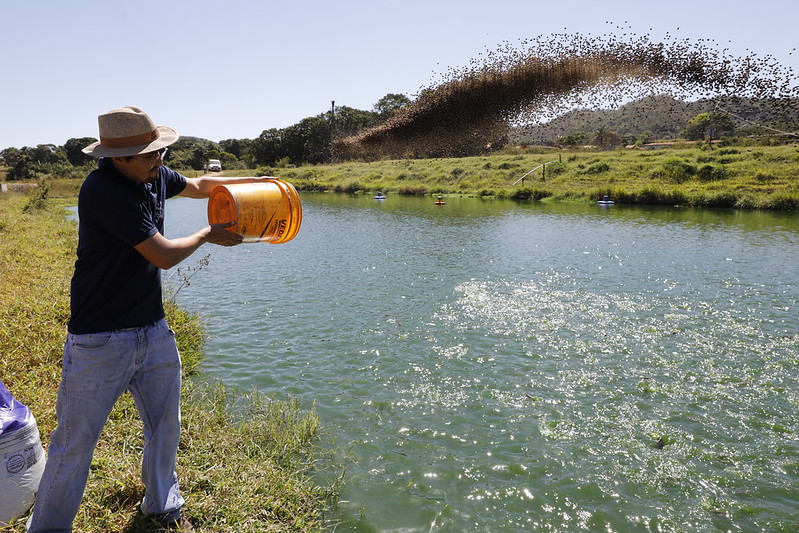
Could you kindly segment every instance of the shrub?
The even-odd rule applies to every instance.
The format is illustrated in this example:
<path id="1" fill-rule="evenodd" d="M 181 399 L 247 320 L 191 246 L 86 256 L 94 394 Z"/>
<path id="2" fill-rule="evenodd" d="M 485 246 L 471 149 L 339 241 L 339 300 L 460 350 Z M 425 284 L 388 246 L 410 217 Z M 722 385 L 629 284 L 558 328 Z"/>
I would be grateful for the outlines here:
<path id="1" fill-rule="evenodd" d="M 702 181 L 711 181 L 718 180 L 722 179 L 726 177 L 726 171 L 724 167 L 715 167 L 712 165 L 708 164 L 701 167 L 697 172 L 698 178 Z"/>
<path id="2" fill-rule="evenodd" d="M 657 205 L 682 205 L 688 203 L 685 194 L 676 190 L 657 188 L 643 188 L 637 196 L 637 203 Z"/>
<path id="3" fill-rule="evenodd" d="M 276 160 L 274 164 L 276 168 L 290 168 L 294 166 L 291 162 L 290 158 L 286 156 L 287 157 L 282 157 Z"/>
<path id="4" fill-rule="evenodd" d="M 513 192 L 510 197 L 512 199 L 518 201 L 523 201 L 530 200 L 532 196 L 532 190 L 523 188 Z"/>
<path id="5" fill-rule="evenodd" d="M 676 183 L 683 183 L 692 177 L 696 172 L 696 168 L 681 159 L 673 158 L 664 162 L 660 169 L 660 170 L 655 171 L 655 176 Z"/>
<path id="6" fill-rule="evenodd" d="M 746 205 L 737 205 L 736 195 L 726 191 L 716 193 L 696 195 L 691 203 L 692 205 L 702 207 L 720 207 L 724 208 L 735 207 L 746 207 Z"/>
<path id="7" fill-rule="evenodd" d="M 554 176 L 562 174 L 566 171 L 566 165 L 560 162 L 556 162 L 546 166 L 546 174 Z"/>
<path id="8" fill-rule="evenodd" d="M 768 173 L 758 172 L 753 178 L 759 182 L 768 182 L 773 180 L 777 180 L 778 178 L 772 174 Z"/>
<path id="9" fill-rule="evenodd" d="M 275 173 L 275 169 L 271 167 L 261 167 L 256 170 L 255 175 L 259 177 L 262 176 L 273 176 Z"/>
<path id="10" fill-rule="evenodd" d="M 357 181 L 353 181 L 343 186 L 341 185 L 337 185 L 334 187 L 334 191 L 340 193 L 355 194 L 366 189 Z"/>
<path id="11" fill-rule="evenodd" d="M 29 198 L 27 202 L 23 207 L 22 211 L 26 213 L 35 210 L 40 210 L 47 207 L 49 194 L 49 186 L 43 181 L 41 181 L 38 187 L 34 189 L 32 194 Z"/>
<path id="12" fill-rule="evenodd" d="M 406 187 L 399 190 L 397 194 L 404 196 L 425 196 L 428 192 L 426 188 L 422 187 Z"/>
<path id="13" fill-rule="evenodd" d="M 319 184 L 312 182 L 307 183 L 295 183 L 293 184 L 298 191 L 315 192 L 322 192 L 330 190 L 330 186 L 325 184 Z M 342 192 L 339 187 L 339 189 L 334 192 Z"/>
<path id="14" fill-rule="evenodd" d="M 584 174 L 593 175 L 602 173 L 610 170 L 610 165 L 604 162 L 596 163 L 592 164 L 587 168 L 580 173 Z"/>
<path id="15" fill-rule="evenodd" d="M 552 193 L 548 191 L 527 188 L 523 188 L 517 190 L 510 195 L 510 199 L 518 201 L 537 201 L 552 195 Z"/>
<path id="16" fill-rule="evenodd" d="M 799 194 L 795 193 L 780 193 L 773 196 L 765 207 L 772 209 L 794 211 L 799 210 Z"/>

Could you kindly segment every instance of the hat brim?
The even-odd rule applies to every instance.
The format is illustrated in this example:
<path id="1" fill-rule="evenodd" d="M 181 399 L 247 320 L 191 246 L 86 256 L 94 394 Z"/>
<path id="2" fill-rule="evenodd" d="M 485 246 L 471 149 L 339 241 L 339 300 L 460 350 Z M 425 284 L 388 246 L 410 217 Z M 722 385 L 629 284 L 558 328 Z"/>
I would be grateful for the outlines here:
<path id="1" fill-rule="evenodd" d="M 175 143 L 179 138 L 178 132 L 172 128 L 164 126 L 158 126 L 159 138 L 149 143 L 134 146 L 119 148 L 112 148 L 104 146 L 98 141 L 89 145 L 82 149 L 83 153 L 97 158 L 104 157 L 122 157 L 136 155 L 156 151 Z"/>

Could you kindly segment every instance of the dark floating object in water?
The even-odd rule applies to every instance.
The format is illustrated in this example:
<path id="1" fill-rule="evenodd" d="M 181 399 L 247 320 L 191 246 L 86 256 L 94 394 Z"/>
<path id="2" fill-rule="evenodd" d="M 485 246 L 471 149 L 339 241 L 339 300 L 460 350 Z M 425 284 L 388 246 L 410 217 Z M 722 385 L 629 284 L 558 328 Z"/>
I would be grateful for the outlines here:
<path id="1" fill-rule="evenodd" d="M 730 102 L 740 98 L 771 99 L 786 112 L 799 110 L 797 79 L 791 68 L 781 66 L 772 56 L 760 57 L 753 53 L 745 57 L 732 57 L 726 48 L 720 51 L 713 40 L 675 40 L 667 34 L 663 42 L 656 42 L 645 36 L 626 33 L 621 36 L 611 34 L 599 36 L 555 34 L 524 41 L 516 48 L 507 43 L 496 51 L 483 54 L 484 59 L 471 61 L 466 68 L 449 70 L 440 84 L 421 90 L 416 100 L 383 123 L 356 135 L 334 141 L 333 151 L 339 158 L 425 158 L 476 155 L 501 146 L 506 142 L 511 125 L 541 123 L 573 109 L 606 109 L 649 96 L 666 94 L 687 99 L 718 98 L 717 102 Z"/>

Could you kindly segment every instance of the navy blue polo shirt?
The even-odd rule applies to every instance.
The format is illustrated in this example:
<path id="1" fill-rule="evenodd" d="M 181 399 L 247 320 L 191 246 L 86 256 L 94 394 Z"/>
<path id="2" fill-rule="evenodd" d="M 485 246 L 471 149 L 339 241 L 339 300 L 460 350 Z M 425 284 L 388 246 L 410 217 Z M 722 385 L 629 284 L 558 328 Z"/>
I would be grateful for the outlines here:
<path id="1" fill-rule="evenodd" d="M 157 232 L 164 233 L 164 212 L 166 199 L 180 193 L 185 187 L 187 178 L 170 169 L 160 166 L 158 178 L 151 184 L 136 183 L 118 172 L 109 159 L 100 159 L 97 170 L 90 173 L 80 189 L 78 205 L 79 239 L 74 273 L 71 284 L 71 316 L 68 327 L 69 333 L 82 334 L 145 326 L 164 317 L 162 298 L 160 269 L 146 259 L 133 248 Z"/>

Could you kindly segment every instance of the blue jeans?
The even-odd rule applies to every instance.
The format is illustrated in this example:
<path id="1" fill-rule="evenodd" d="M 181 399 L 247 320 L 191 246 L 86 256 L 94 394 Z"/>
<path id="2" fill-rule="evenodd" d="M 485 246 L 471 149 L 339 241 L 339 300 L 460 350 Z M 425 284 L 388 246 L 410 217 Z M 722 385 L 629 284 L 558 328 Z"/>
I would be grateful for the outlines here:
<path id="1" fill-rule="evenodd" d="M 57 396 L 58 427 L 52 435 L 47 460 L 29 526 L 28 532 L 70 532 L 84 492 L 94 449 L 111 409 L 126 389 L 131 393 L 143 424 L 145 441 L 141 473 L 146 490 L 140 509 L 146 514 L 178 513 L 184 502 L 179 492 L 176 471 L 176 458 L 180 432 L 180 414 L 181 364 L 173 333 L 163 319 L 145 327 L 82 335 L 69 334 L 65 343 L 62 375 Z"/>

